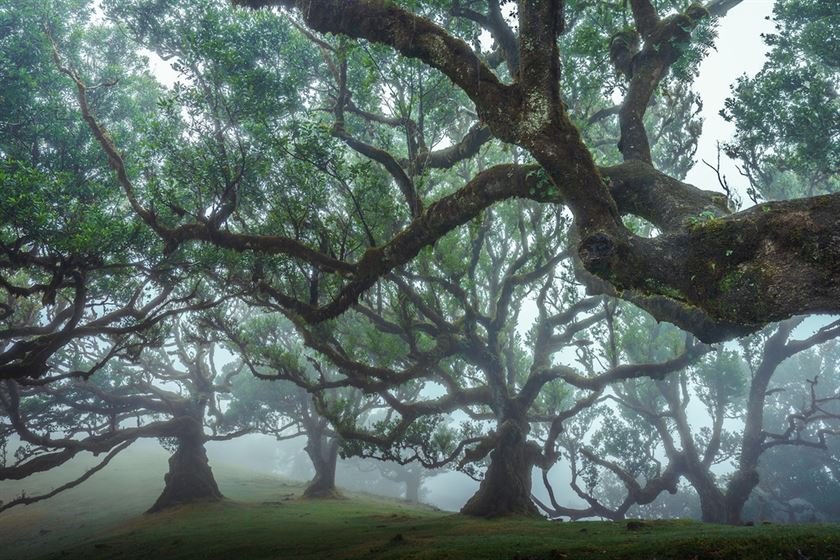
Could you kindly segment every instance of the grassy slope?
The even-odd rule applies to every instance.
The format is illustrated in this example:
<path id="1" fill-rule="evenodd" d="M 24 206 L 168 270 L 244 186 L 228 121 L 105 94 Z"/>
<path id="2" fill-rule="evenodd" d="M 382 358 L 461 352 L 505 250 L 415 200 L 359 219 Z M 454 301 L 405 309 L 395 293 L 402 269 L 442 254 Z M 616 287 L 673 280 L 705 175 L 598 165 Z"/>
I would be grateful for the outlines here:
<path id="1" fill-rule="evenodd" d="M 121 523 L 134 519 L 150 507 L 163 487 L 163 476 L 167 469 L 168 453 L 155 444 L 144 446 L 138 445 L 121 454 L 105 469 L 78 487 L 31 506 L 17 507 L 0 514 L 0 560 L 22 560 L 38 556 L 48 549 L 66 546 L 99 535 Z M 222 491 L 233 500 L 258 501 L 271 494 L 290 494 L 300 490 L 297 484 L 237 468 L 221 465 L 213 467 Z M 95 464 L 96 459 L 89 457 L 56 471 L 33 476 L 23 481 L 0 481 L 0 500 L 10 500 L 24 491 L 29 495 L 42 494 L 80 475 L 86 467 Z"/>
<path id="2" fill-rule="evenodd" d="M 552 523 L 544 521 L 515 519 L 488 521 L 471 519 L 393 501 L 358 495 L 339 501 L 305 501 L 294 498 L 303 488 L 271 477 L 216 467 L 221 488 L 232 500 L 219 504 L 185 507 L 154 516 L 138 516 L 153 500 L 160 487 L 163 467 L 158 458 L 150 462 L 134 458 L 98 475 L 86 485 L 52 501 L 0 514 L 0 558 L 19 559 L 40 556 L 48 558 L 195 559 L 399 559 L 549 559 L 722 559 L 741 558 L 840 559 L 840 529 L 836 526 L 768 526 L 733 528 L 682 522 L 645 523 L 639 530 L 629 531 L 624 523 Z"/>
<path id="3" fill-rule="evenodd" d="M 53 558 L 190 559 L 325 559 L 485 559 L 642 558 L 646 559 L 755 558 L 828 559 L 840 551 L 840 534 L 833 526 L 728 528 L 683 522 L 657 522 L 636 531 L 627 531 L 625 524 L 597 523 L 554 523 L 519 519 L 489 521 L 465 519 L 457 515 L 432 512 L 396 504 L 357 498 L 336 503 L 293 501 L 281 505 L 233 504 L 185 508 L 127 524 L 103 538 L 49 557 Z"/>

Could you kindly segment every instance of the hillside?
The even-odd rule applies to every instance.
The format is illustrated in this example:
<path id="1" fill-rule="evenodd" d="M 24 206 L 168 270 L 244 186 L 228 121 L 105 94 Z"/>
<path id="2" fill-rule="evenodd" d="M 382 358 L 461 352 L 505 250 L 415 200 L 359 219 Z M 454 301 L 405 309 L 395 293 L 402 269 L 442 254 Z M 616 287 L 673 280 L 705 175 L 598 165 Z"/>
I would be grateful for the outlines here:
<path id="1" fill-rule="evenodd" d="M 193 559 L 209 560 L 234 558 L 251 559 L 494 559 L 677 559 L 788 558 L 797 560 L 840 559 L 840 530 L 834 525 L 785 526 L 771 525 L 734 528 L 681 521 L 631 523 L 558 523 L 526 519 L 480 520 L 367 495 L 351 494 L 343 501 L 308 501 L 299 499 L 302 485 L 234 468 L 216 467 L 219 483 L 229 500 L 219 504 L 183 507 L 156 516 L 140 514 L 154 499 L 154 488 L 160 487 L 160 456 L 145 460 L 135 457 L 107 470 L 87 484 L 52 501 L 0 514 L 0 557 L 4 559 L 50 558 Z"/>

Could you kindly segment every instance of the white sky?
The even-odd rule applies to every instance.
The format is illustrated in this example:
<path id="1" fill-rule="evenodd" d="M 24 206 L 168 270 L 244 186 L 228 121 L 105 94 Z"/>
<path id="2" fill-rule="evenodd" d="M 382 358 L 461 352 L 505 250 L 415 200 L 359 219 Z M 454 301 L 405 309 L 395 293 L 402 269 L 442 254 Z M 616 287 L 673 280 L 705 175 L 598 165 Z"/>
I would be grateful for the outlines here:
<path id="1" fill-rule="evenodd" d="M 766 48 L 760 34 L 774 31 L 773 23 L 765 18 L 772 15 L 773 0 L 745 0 L 720 20 L 716 50 L 711 52 L 701 65 L 699 77 L 695 85 L 703 101 L 703 111 L 704 125 L 697 152 L 697 163 L 687 176 L 687 182 L 704 189 L 721 190 L 715 173 L 701 162 L 705 160 L 714 165 L 717 157 L 717 141 L 725 142 L 731 139 L 735 128 L 718 114 L 730 92 L 730 87 L 740 75 L 746 74 L 751 76 L 758 72 L 763 64 Z M 745 181 L 738 173 L 733 163 L 722 154 L 721 169 L 732 187 L 740 187 L 742 192 L 746 186 Z M 750 201 L 744 196 L 745 207 Z"/>

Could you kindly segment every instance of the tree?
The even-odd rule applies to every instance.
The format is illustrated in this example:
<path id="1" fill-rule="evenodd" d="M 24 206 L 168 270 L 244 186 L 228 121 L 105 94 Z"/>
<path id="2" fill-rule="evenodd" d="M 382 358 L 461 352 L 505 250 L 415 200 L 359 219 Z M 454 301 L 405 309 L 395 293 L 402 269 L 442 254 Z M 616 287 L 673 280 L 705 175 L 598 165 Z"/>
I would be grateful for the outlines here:
<path id="1" fill-rule="evenodd" d="M 80 484 L 107 465 L 114 456 L 139 438 L 157 437 L 173 450 L 163 491 L 149 511 L 154 512 L 185 503 L 220 500 L 222 496 L 209 466 L 204 446 L 206 442 L 230 439 L 251 432 L 251 426 L 235 423 L 226 417 L 226 405 L 221 401 L 229 398 L 233 379 L 243 370 L 234 368 L 220 369 L 217 363 L 217 341 L 205 339 L 182 321 L 158 349 L 148 349 L 134 361 L 113 360 L 92 380 L 66 379 L 46 384 L 23 385 L 6 379 L 0 398 L 3 446 L 20 440 L 13 464 L 0 467 L 0 479 L 17 479 L 58 467 L 83 452 L 108 453 L 101 462 L 78 478 L 45 495 L 22 497 L 3 505 L 2 509 L 33 503 Z M 85 360 L 88 348 L 76 345 L 66 359 L 66 365 Z"/>
<path id="2" fill-rule="evenodd" d="M 817 517 L 825 520 L 836 519 L 840 513 L 836 507 L 838 490 L 838 449 L 840 442 L 838 438 L 825 437 L 825 448 L 801 446 L 777 446 L 767 450 L 761 456 L 758 469 L 760 478 L 758 489 L 765 492 L 765 501 L 771 501 L 784 507 L 794 500 L 811 504 Z M 838 387 L 837 375 L 840 370 L 837 366 L 838 346 L 836 339 L 809 351 L 801 352 L 782 363 L 774 377 L 774 391 L 765 408 L 765 422 L 771 426 L 787 426 L 790 410 L 805 410 L 810 402 L 824 409 L 824 425 L 820 426 L 815 422 L 809 429 L 812 441 L 816 441 L 814 428 L 831 428 L 832 414 L 836 418 L 838 403 L 835 399 L 816 402 L 810 392 L 811 388 L 821 395 L 831 394 L 831 387 Z M 803 373 L 807 376 L 803 385 Z"/>
<path id="3" fill-rule="evenodd" d="M 571 475 L 570 486 L 575 495 L 584 502 L 583 506 L 562 505 L 557 499 L 550 476 L 555 464 L 543 469 L 542 478 L 549 497 L 549 504 L 537 500 L 538 505 L 551 517 L 567 516 L 572 519 L 598 517 L 616 520 L 624 519 L 628 512 L 653 503 L 665 492 L 677 494 L 682 473 L 680 459 L 669 455 L 667 463 L 663 463 L 659 450 L 656 418 L 635 413 L 635 409 L 619 415 L 610 401 L 623 394 L 623 387 L 648 387 L 672 378 L 687 366 L 694 364 L 710 349 L 704 346 L 697 347 L 687 355 L 684 350 L 692 344 L 692 337 L 672 327 L 656 323 L 647 315 L 614 300 L 607 309 L 605 325 L 598 339 L 601 343 L 580 356 L 590 373 L 598 366 L 614 371 L 638 369 L 640 374 L 651 368 L 650 363 L 673 364 L 671 368 L 655 368 L 645 376 L 630 376 L 624 379 L 616 378 L 601 403 L 571 419 L 558 439 Z M 567 380 L 574 385 L 587 387 L 588 379 L 571 375 Z"/>
<path id="4" fill-rule="evenodd" d="M 497 1 L 466 6 L 426 2 L 414 10 L 362 0 L 337 4 L 329 0 L 237 1 L 251 8 L 281 6 L 280 17 L 230 13 L 198 3 L 204 22 L 233 40 L 219 51 L 207 52 L 201 39 L 179 50 L 169 36 L 155 34 L 181 14 L 147 2 L 131 3 L 125 10 L 109 5 L 113 18 L 125 17 L 132 32 L 167 57 L 185 58 L 184 73 L 203 73 L 204 65 L 190 65 L 197 51 L 220 57 L 208 77 L 227 80 L 226 89 L 211 79 L 196 97 L 170 100 L 208 114 L 214 139 L 210 160 L 218 163 L 201 182 L 180 175 L 174 183 L 196 185 L 197 197 L 182 189 L 161 189 L 158 182 L 131 172 L 118 145 L 95 116 L 86 120 L 102 147 L 135 214 L 161 238 L 168 254 L 194 241 L 257 257 L 286 257 L 273 262 L 271 273 L 243 273 L 240 277 L 307 321 L 318 322 L 341 315 L 386 274 L 412 260 L 420 251 L 502 199 L 519 197 L 568 206 L 576 220 L 579 256 L 591 288 L 620 295 L 710 341 L 724 339 L 796 313 L 833 310 L 837 301 L 835 195 L 768 204 L 729 216 L 722 197 L 687 185 L 654 168 L 651 136 L 645 127 L 649 104 L 670 79 L 689 81 L 691 64 L 708 45 L 708 18 L 720 17 L 740 2 L 724 0 L 692 5 L 681 11 L 639 0 L 614 9 L 580 2 L 519 3 L 510 15 Z M 384 120 L 352 103 L 351 91 L 340 84 L 360 38 L 422 64 L 427 72 L 450 79 L 449 99 L 463 104 L 462 114 L 477 115 L 474 127 L 450 150 L 425 151 L 421 142 L 413 150 L 446 169 L 473 155 L 491 137 L 523 148 L 534 162 L 509 162 L 471 173 L 465 185 L 429 196 L 386 153 L 348 143 L 342 119 L 325 128 L 392 174 L 393 182 L 375 186 L 385 192 L 396 187 L 410 214 L 391 205 L 382 222 L 386 236 L 371 236 L 352 187 L 371 178 L 368 169 L 335 166 L 336 145 L 312 132 L 325 123 L 307 108 L 331 96 L 310 95 L 297 111 L 282 102 L 278 119 L 265 119 L 261 105 L 290 100 L 288 87 L 299 76 L 300 91 L 316 91 L 326 72 L 340 78 L 329 110 L 339 116 L 354 111 L 364 119 Z M 260 143 L 315 169 L 322 179 L 315 192 L 333 191 L 355 211 L 342 204 L 331 220 L 305 220 L 290 229 L 250 210 L 251 204 L 272 199 L 274 170 L 249 157 Z M 574 120 L 578 90 L 591 91 L 592 83 L 561 73 L 560 55 L 609 56 L 619 79 L 602 79 L 602 99 L 623 95 L 619 107 L 603 101 L 596 120 L 618 117 L 620 164 L 598 167 Z M 300 37 L 285 21 L 300 27 L 293 14 L 299 14 L 319 49 L 339 52 L 339 64 L 312 64 L 313 73 L 279 73 L 290 79 L 273 82 L 255 56 L 273 56 L 267 45 L 288 44 L 299 60 L 312 52 L 289 38 Z M 610 37 L 595 54 L 574 44 L 595 16 L 606 14 Z M 654 223 L 662 235 L 644 239 L 627 228 L 620 217 L 630 213 Z M 298 292 L 303 276 L 318 273 L 332 289 L 313 300 Z M 320 141 L 300 152 L 265 136 L 269 129 L 283 138 Z M 476 37 L 486 30 L 497 42 L 489 52 Z M 336 47 L 312 32 L 333 33 L 344 37 Z M 253 69 L 237 82 L 227 72 L 244 66 Z M 395 115 L 390 124 L 406 127 L 413 121 Z M 80 79 L 76 85 L 82 99 L 89 87 Z M 366 92 L 376 95 L 379 84 L 366 83 Z M 241 112 L 231 111 L 233 100 L 243 101 Z M 152 149 L 166 162 L 165 146 Z M 550 189 L 536 188 L 542 174 Z M 191 152 L 198 144 L 181 135 Z M 472 47 L 457 36 L 476 38 Z M 168 117 L 173 124 L 181 118 L 170 110 Z M 204 37 L 209 27 L 187 36 Z M 246 28 L 254 40 L 242 42 Z"/>
<path id="5" fill-rule="evenodd" d="M 783 388 L 770 386 L 779 367 L 785 360 L 840 335 L 837 323 L 827 324 L 808 337 L 797 339 L 791 335 L 803 319 L 796 317 L 742 341 L 743 354 L 721 349 L 707 355 L 689 369 L 660 380 L 632 380 L 615 385 L 613 400 L 620 405 L 619 411 L 607 411 L 607 419 L 593 438 L 594 449 L 582 451 L 588 460 L 612 471 L 622 479 L 634 480 L 642 474 L 649 484 L 660 481 L 667 472 L 676 491 L 676 480 L 683 476 L 698 494 L 703 521 L 737 524 L 741 522 L 744 505 L 759 482 L 760 458 L 769 450 L 783 446 L 826 449 L 828 438 L 836 432 L 836 414 L 832 411 L 837 394 L 830 389 L 818 391 L 816 379 L 809 381 L 810 388 L 794 407 L 777 407 L 772 404 Z M 628 329 L 629 345 L 625 351 L 635 352 L 657 346 L 657 337 L 638 337 L 645 329 Z M 698 427 L 689 420 L 687 410 L 692 399 L 699 401 L 707 413 L 711 425 Z M 733 462 L 733 472 L 725 476 L 715 474 L 713 466 Z M 798 396 L 805 385 L 805 370 L 797 372 Z M 743 427 L 737 430 L 726 429 L 726 420 L 743 421 Z M 664 470 L 654 457 L 662 453 L 669 460 Z M 630 434 L 635 434 L 637 444 L 629 447 L 622 442 Z M 772 422 L 764 418 L 767 409 L 776 411 Z M 658 464 L 652 476 L 649 470 Z"/>
<path id="6" fill-rule="evenodd" d="M 765 40 L 770 50 L 762 70 L 753 78 L 741 77 L 733 88 L 733 97 L 727 100 L 723 116 L 737 125 L 735 139 L 726 146 L 727 153 L 741 162 L 743 175 L 748 179 L 752 195 L 767 200 L 835 193 L 840 189 L 837 177 L 840 169 L 840 153 L 837 140 L 840 129 L 837 71 L 840 66 L 840 59 L 832 26 L 837 24 L 837 10 L 829 4 L 807 0 L 796 0 L 776 3 L 774 11 L 777 32 L 766 36 Z"/>
<path id="7" fill-rule="evenodd" d="M 160 256 L 159 242 L 124 204 L 121 196 L 113 190 L 107 164 L 87 125 L 79 120 L 65 64 L 80 69 L 96 84 L 87 98 L 89 108 L 113 123 L 112 132 L 128 150 L 141 150 L 140 115 L 155 115 L 158 86 L 134 51 L 134 45 L 107 26 L 87 25 L 89 9 L 85 1 L 58 2 L 47 14 L 47 7 L 33 4 L 0 7 L 0 26 L 3 30 L 0 60 L 0 115 L 0 182 L 3 190 L 0 209 L 0 379 L 53 379 L 53 356 L 68 345 L 97 337 L 102 354 L 83 371 L 63 372 L 67 375 L 87 376 L 99 370 L 112 356 L 135 351 L 148 342 L 142 333 L 168 317 L 213 304 L 198 293 L 199 281 L 177 262 Z M 54 50 L 53 38 L 65 39 L 66 59 Z"/>
<path id="8" fill-rule="evenodd" d="M 336 498 L 341 496 L 335 485 L 337 464 L 341 442 L 341 438 L 331 426 L 329 419 L 320 414 L 318 406 L 327 399 L 340 399 L 346 415 L 363 416 L 366 402 L 360 392 L 349 389 L 333 391 L 329 397 L 323 394 L 315 398 L 299 385 L 287 380 L 277 379 L 269 368 L 254 369 L 258 376 L 241 376 L 237 378 L 227 417 L 239 424 L 254 426 L 256 431 L 276 437 L 279 441 L 301 437 L 306 439 L 305 451 L 316 473 L 303 492 L 305 498 Z M 305 378 L 311 376 L 305 371 L 297 370 L 296 375 Z M 298 365 L 286 360 L 287 367 L 297 369 Z M 260 327 L 265 328 L 267 323 L 263 322 Z"/>
<path id="9" fill-rule="evenodd" d="M 487 466 L 479 491 L 463 508 L 464 513 L 482 516 L 537 513 L 531 499 L 531 476 L 534 465 L 551 465 L 557 456 L 553 446 L 564 422 L 596 400 L 609 381 L 664 373 L 682 366 L 700 347 L 689 344 L 668 361 L 609 366 L 606 371 L 583 375 L 558 360 L 561 354 L 590 343 L 585 338 L 605 315 L 603 299 L 582 297 L 580 287 L 572 281 L 572 265 L 557 229 L 567 225 L 539 206 L 508 202 L 487 213 L 483 221 L 461 235 L 449 235 L 434 252 L 427 252 L 360 303 L 339 322 L 312 327 L 291 315 L 304 343 L 317 353 L 309 359 L 330 361 L 337 376 L 303 377 L 293 363 L 301 360 L 277 351 L 291 346 L 287 341 L 271 342 L 271 331 L 261 324 L 259 338 L 250 342 L 249 361 L 278 371 L 277 377 L 291 379 L 317 394 L 330 387 L 351 386 L 378 397 L 378 406 L 387 409 L 387 419 L 372 424 L 352 415 L 333 420 L 334 428 L 347 440 L 343 446 L 350 453 L 407 463 L 415 460 L 432 469 L 451 463 L 474 475 L 473 462 Z M 531 333 L 525 338 L 517 331 L 524 304 L 533 298 L 537 306 Z M 466 413 L 474 422 L 454 431 L 443 415 L 456 411 Z M 533 429 L 543 435 L 543 446 L 528 438 Z M 581 393 L 573 396 L 565 384 L 580 385 Z M 469 253 L 466 262 L 455 256 Z M 336 414 L 325 404 L 326 415 Z"/>
<path id="10" fill-rule="evenodd" d="M 349 480 L 358 488 L 380 494 L 382 493 L 383 480 L 394 483 L 400 490 L 394 494 L 401 497 L 408 502 L 418 504 L 423 500 L 427 492 L 424 486 L 426 480 L 444 473 L 446 469 L 427 469 L 418 463 L 401 464 L 397 462 L 372 459 L 360 459 L 356 458 L 347 461 L 349 472 Z M 359 474 L 363 475 L 369 472 L 372 476 L 362 479 Z"/>
<path id="11" fill-rule="evenodd" d="M 368 422 L 371 411 L 382 407 L 382 403 L 348 382 L 333 368 L 309 354 L 295 332 L 293 324 L 281 315 L 267 313 L 250 315 L 241 312 L 214 323 L 217 331 L 224 334 L 232 351 L 238 356 L 240 367 L 246 367 L 253 375 L 237 377 L 226 418 L 238 425 L 249 425 L 259 432 L 275 436 L 279 440 L 306 437 L 305 451 L 316 473 L 303 493 L 306 498 L 336 498 L 341 496 L 335 485 L 338 457 L 346 455 L 342 434 L 347 427 Z M 418 487 L 422 476 L 417 475 Z"/>
<path id="12" fill-rule="evenodd" d="M 358 320 L 334 330 L 328 347 L 318 334 L 299 324 L 308 345 L 333 361 L 350 380 L 365 378 L 365 363 L 375 363 L 380 368 L 375 381 L 362 388 L 369 391 L 379 384 L 381 398 L 395 413 L 392 420 L 370 428 L 359 426 L 343 433 L 362 442 L 354 452 L 404 462 L 416 458 L 431 469 L 457 460 L 459 468 L 472 472 L 472 464 L 490 458 L 479 490 L 461 512 L 482 517 L 536 512 L 530 498 L 532 466 L 552 459 L 549 445 L 545 453 L 528 437 L 532 422 L 551 424 L 557 431 L 562 420 L 588 404 L 592 398 L 569 402 L 558 387 L 547 400 L 540 400 L 542 390 L 558 380 L 559 374 L 543 372 L 541 366 L 551 363 L 551 355 L 571 344 L 574 336 L 596 319 L 585 318 L 599 300 L 586 300 L 575 306 L 575 295 L 553 287 L 552 271 L 565 255 L 557 245 L 552 244 L 555 222 L 540 215 L 542 210 L 514 204 L 485 216 L 485 222 L 473 230 L 469 237 L 450 237 L 432 255 L 418 257 L 417 267 L 392 277 L 393 290 L 382 289 L 382 300 L 358 305 Z M 533 354 L 527 351 L 515 329 L 526 296 L 541 289 L 541 316 L 532 338 Z M 465 411 L 475 422 L 487 423 L 488 432 L 479 437 L 471 427 L 463 431 L 459 442 L 440 415 L 457 410 Z M 445 395 L 433 399 L 423 387 L 433 381 L 444 385 Z M 528 239 L 521 228 L 524 222 L 541 223 L 536 239 Z M 452 255 L 471 254 L 469 262 L 454 260 Z M 508 247 L 506 253 L 498 254 L 494 247 Z"/>
<path id="13" fill-rule="evenodd" d="M 800 378 L 800 395 L 805 394 L 796 407 L 789 408 L 786 414 L 775 414 L 775 428 L 766 427 L 764 416 L 767 396 L 777 392 L 777 388 L 769 389 L 770 384 L 783 361 L 815 346 L 840 336 L 840 323 L 835 322 L 822 327 L 809 337 L 797 340 L 792 337 L 792 330 L 802 322 L 794 319 L 780 324 L 772 334 L 766 336 L 760 358 L 749 352 L 752 380 L 748 397 L 744 431 L 738 459 L 738 468 L 727 486 L 727 522 L 740 522 L 740 514 L 750 493 L 759 481 L 759 457 L 766 451 L 781 446 L 807 447 L 826 451 L 828 447 L 827 438 L 838 435 L 838 417 L 836 403 L 840 397 L 840 393 L 830 387 L 822 389 L 818 387 L 819 373 L 812 379 L 806 379 L 808 391 L 801 390 L 805 386 Z"/>
<path id="14" fill-rule="evenodd" d="M 731 215 L 722 196 L 682 183 L 700 127 L 694 117 L 698 101 L 689 89 L 693 67 L 711 43 L 710 18 L 724 16 L 739 0 L 712 0 L 705 5 L 670 2 L 414 2 L 406 6 L 369 0 L 239 0 L 250 9 L 278 5 L 282 10 L 238 10 L 207 0 L 169 6 L 154 0 L 103 3 L 110 24 L 84 26 L 86 2 L 67 0 L 55 15 L 24 7 L 0 12 L 10 55 L 5 57 L 2 131 L 3 227 L 0 376 L 62 385 L 104 369 L 113 358 L 130 357 L 155 342 L 153 327 L 171 314 L 212 306 L 235 295 L 252 305 L 282 312 L 294 322 L 314 361 L 327 360 L 339 369 L 339 379 L 294 373 L 279 352 L 258 354 L 260 362 L 318 395 L 343 386 L 366 391 L 389 413 L 375 426 L 336 422 L 336 428 L 403 461 L 418 457 L 430 465 L 489 460 L 483 486 L 465 511 L 482 515 L 535 511 L 530 496 L 532 466 L 552 464 L 561 423 L 597 400 L 608 382 L 662 374 L 684 365 L 702 348 L 689 340 L 667 361 L 612 363 L 604 371 L 579 375 L 556 355 L 600 319 L 601 294 L 621 297 L 710 341 L 727 339 L 801 312 L 836 311 L 840 286 L 836 194 L 765 204 Z M 798 187 L 825 178 L 830 190 L 836 161 L 833 69 L 837 66 L 824 6 L 803 0 L 776 11 L 781 23 L 767 67 L 754 81 L 743 80 L 727 113 L 740 127 L 733 149 L 751 177 L 793 173 Z M 731 515 L 754 485 L 763 400 L 750 398 L 738 477 L 733 478 Z M 721 442 L 712 437 L 704 457 L 678 458 L 714 517 L 720 512 L 707 464 Z M 153 84 L 133 49 L 140 44 L 173 62 L 181 80 L 166 92 Z M 676 425 L 687 396 L 677 381 L 631 382 L 625 400 L 644 390 L 672 407 Z M 824 146 L 799 137 L 778 118 L 756 133 L 756 108 L 795 115 Z M 68 343 L 101 351 L 81 368 L 47 376 Z M 536 302 L 538 317 L 530 340 L 523 343 L 514 323 L 529 296 Z M 730 402 L 720 396 L 733 387 L 707 385 L 717 426 Z M 455 434 L 443 414 L 464 410 L 478 422 Z M 793 46 L 807 62 L 808 75 L 786 61 Z M 341 406 L 319 403 L 325 414 L 340 419 Z M 62 128 L 43 116 L 54 113 L 74 126 Z M 440 398 L 428 397 L 435 381 L 447 392 Z M 728 382 L 723 365 L 709 383 Z M 775 151 L 767 147 L 771 133 L 783 140 Z M 105 164 L 115 172 L 117 188 L 112 188 Z M 593 295 L 584 297 L 571 272 Z M 82 118 L 70 111 L 70 91 Z M 542 449 L 528 434 L 543 436 Z"/>
<path id="15" fill-rule="evenodd" d="M 507 70 L 494 71 L 488 53 L 478 52 L 455 36 L 464 22 L 447 18 L 447 10 L 429 2 L 418 14 L 389 3 L 261 0 L 238 2 L 253 8 L 276 5 L 296 11 L 310 29 L 384 45 L 409 58 L 416 59 L 444 74 L 474 104 L 481 121 L 497 139 L 523 147 L 538 163 L 556 190 L 535 194 L 529 166 L 510 163 L 477 173 L 464 187 L 430 205 L 392 240 L 367 249 L 355 264 L 312 251 L 291 239 L 274 237 L 250 239 L 252 247 L 286 245 L 278 251 L 346 280 L 325 303 L 302 301 L 281 290 L 274 292 L 275 300 L 313 322 L 340 315 L 385 274 L 416 257 L 417 252 L 498 200 L 515 196 L 566 204 L 575 216 L 580 236 L 579 254 L 585 267 L 617 288 L 622 295 L 644 302 L 654 315 L 683 325 L 707 340 L 720 339 L 796 313 L 834 309 L 837 298 L 836 256 L 833 248 L 835 196 L 774 203 L 729 216 L 714 196 L 674 180 L 651 167 L 650 141 L 643 122 L 651 96 L 691 42 L 691 31 L 711 16 L 722 16 L 738 2 L 719 0 L 662 16 L 648 0 L 629 2 L 635 28 L 619 34 L 601 52 L 608 53 L 623 79 L 624 100 L 618 110 L 623 164 L 599 170 L 561 100 L 560 73 L 558 38 L 566 32 L 566 15 L 584 13 L 587 6 L 561 2 L 519 3 L 515 19 L 522 40 L 516 43 L 515 34 L 493 1 L 473 18 L 495 37 Z M 655 239 L 640 239 L 624 227 L 619 215 L 630 213 L 647 219 L 663 232 Z M 198 224 L 160 233 L 172 243 L 209 237 L 209 229 Z M 225 243 L 242 245 L 247 238 L 232 234 Z M 792 216 L 809 215 L 809 220 L 788 220 Z M 802 246 L 819 248 L 803 256 Z M 449 20 L 452 32 L 438 25 Z M 138 207 L 150 222 L 152 215 Z"/>

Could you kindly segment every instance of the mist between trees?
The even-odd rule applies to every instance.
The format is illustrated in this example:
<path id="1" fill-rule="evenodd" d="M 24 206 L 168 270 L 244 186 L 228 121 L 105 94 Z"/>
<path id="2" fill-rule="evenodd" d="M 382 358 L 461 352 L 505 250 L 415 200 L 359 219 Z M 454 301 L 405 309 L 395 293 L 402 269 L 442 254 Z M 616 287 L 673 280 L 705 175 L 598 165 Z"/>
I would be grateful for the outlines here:
<path id="1" fill-rule="evenodd" d="M 736 127 L 719 154 L 737 163 L 742 196 L 724 175 L 703 189 L 686 183 L 702 129 L 702 98 L 693 88 L 698 65 L 714 44 L 716 22 L 741 2 L 487 2 L 243 1 L 114 0 L 0 4 L 0 480 L 25 480 L 94 453 L 97 462 L 49 493 L 5 496 L 0 511 L 37 502 L 82 484 L 136 442 L 156 439 L 171 453 L 160 495 L 149 498 L 149 511 L 223 499 L 206 452 L 258 434 L 266 468 L 301 474 L 289 454 L 275 455 L 276 442 L 298 441 L 312 473 L 305 498 L 342 499 L 337 483 L 422 501 L 465 475 L 477 483 L 459 510 L 468 516 L 545 515 L 554 518 L 694 517 L 711 522 L 838 520 L 840 470 L 840 230 L 837 18 L 831 3 L 803 0 L 777 1 L 766 61 L 758 74 L 738 80 L 721 114 Z M 166 87 L 151 73 L 145 51 L 170 64 L 176 80 Z"/>

